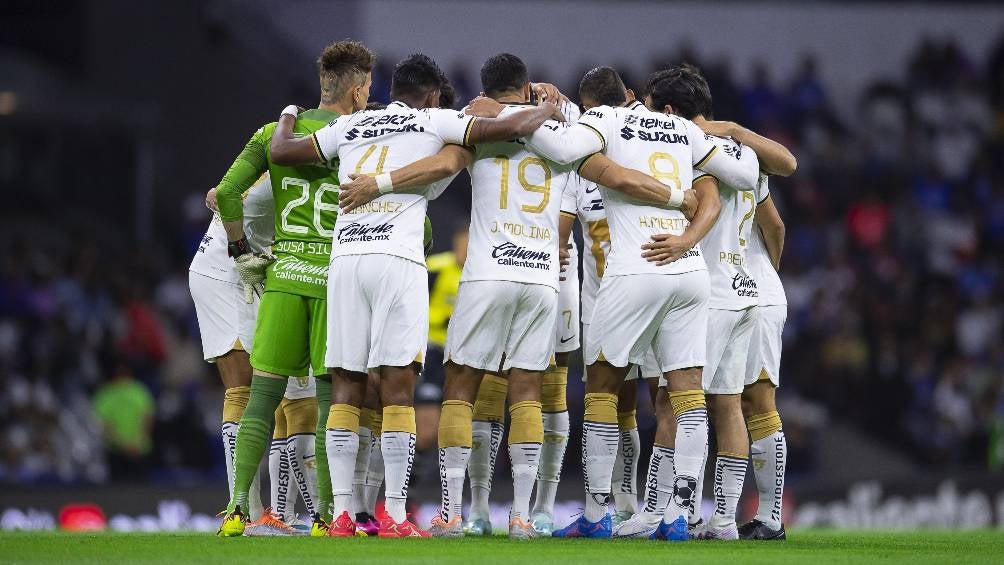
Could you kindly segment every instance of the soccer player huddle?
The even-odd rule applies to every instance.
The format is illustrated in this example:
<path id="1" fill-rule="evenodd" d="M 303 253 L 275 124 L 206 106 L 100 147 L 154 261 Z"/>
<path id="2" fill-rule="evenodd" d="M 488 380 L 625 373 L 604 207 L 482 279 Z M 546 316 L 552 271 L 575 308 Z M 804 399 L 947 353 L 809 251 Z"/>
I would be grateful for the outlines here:
<path id="1" fill-rule="evenodd" d="M 767 177 L 794 173 L 795 159 L 787 149 L 734 123 L 711 120 L 711 92 L 697 69 L 684 65 L 653 73 L 639 99 L 610 67 L 593 68 L 580 80 L 577 106 L 550 84 L 531 83 L 525 63 L 511 53 L 492 56 L 481 68 L 482 94 L 460 111 L 452 110 L 452 87 L 433 60 L 416 53 L 395 66 L 388 106 L 368 104 L 375 54 L 358 42 L 345 40 L 326 47 L 319 59 L 320 102 L 317 109 L 285 108 L 277 121 L 259 128 L 206 201 L 218 211 L 192 264 L 190 278 L 207 360 L 215 361 L 226 389 L 222 430 L 231 494 L 218 535 L 294 535 L 409 537 L 492 535 L 487 502 L 508 408 L 508 450 L 514 486 L 508 537 L 644 537 L 659 539 L 785 539 L 780 515 L 787 447 L 774 401 L 786 304 L 777 270 L 785 229 L 768 193 Z M 444 350 L 445 379 L 438 435 L 442 506 L 426 530 L 410 519 L 405 508 L 416 445 L 414 394 L 428 339 L 429 291 L 424 257 L 431 235 L 426 209 L 464 167 L 470 172 L 472 208 L 469 244 Z M 555 528 L 554 503 L 570 429 L 566 394 L 569 354 L 581 345 L 585 366 L 582 466 L 586 490 L 584 514 L 562 528 Z M 647 381 L 659 422 L 640 510 L 636 482 L 640 444 L 635 416 L 639 378 Z M 760 497 L 757 517 L 738 527 L 736 510 L 750 458 Z M 711 420 L 716 436 L 712 516 L 700 515 Z M 258 498 L 258 468 L 270 439 L 271 506 L 264 508 Z M 462 516 L 465 477 L 470 477 L 471 507 L 466 524 Z M 298 494 L 313 523 L 299 522 L 293 509 Z M 578 219 L 585 245 L 579 253 L 570 237 Z M 376 501 L 382 485 L 385 505 L 377 517 Z"/>

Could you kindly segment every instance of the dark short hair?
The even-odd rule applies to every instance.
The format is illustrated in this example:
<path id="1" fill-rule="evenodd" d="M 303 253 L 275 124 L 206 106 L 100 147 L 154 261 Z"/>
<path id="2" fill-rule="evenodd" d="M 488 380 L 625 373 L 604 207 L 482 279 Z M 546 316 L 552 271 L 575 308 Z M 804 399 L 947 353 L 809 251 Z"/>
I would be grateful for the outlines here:
<path id="1" fill-rule="evenodd" d="M 696 67 L 688 64 L 684 64 L 656 72 L 650 75 L 646 83 L 645 91 L 651 98 L 653 109 L 660 111 L 668 105 L 672 107 L 675 113 L 687 119 L 692 119 L 697 116 L 712 117 L 712 99 L 709 86 L 705 78 Z"/>
<path id="2" fill-rule="evenodd" d="M 529 81 L 527 66 L 518 56 L 508 53 L 500 53 L 489 58 L 483 65 L 480 72 L 482 90 L 486 96 L 491 97 L 510 91 L 521 90 Z"/>
<path id="3" fill-rule="evenodd" d="M 453 109 L 456 103 L 456 92 L 450 80 L 444 74 L 440 76 L 441 80 L 439 106 L 441 108 Z"/>
<path id="4" fill-rule="evenodd" d="M 443 73 L 435 62 L 429 57 L 423 54 L 417 53 L 408 56 L 395 66 L 392 77 L 391 90 L 391 98 L 395 100 L 404 97 L 411 99 L 422 99 L 431 92 L 441 88 Z"/>
<path id="5" fill-rule="evenodd" d="M 626 91 L 623 81 L 612 67 L 604 66 L 592 69 L 585 74 L 580 82 L 579 89 L 580 100 L 588 99 L 600 105 L 605 105 L 615 107 L 623 105 L 626 101 Z"/>
<path id="6" fill-rule="evenodd" d="M 366 75 L 371 72 L 376 61 L 376 55 L 360 42 L 346 39 L 327 46 L 320 55 L 317 61 L 321 88 L 321 96 L 322 100 L 329 103 L 339 99 L 344 95 L 348 88 L 364 83 Z"/>

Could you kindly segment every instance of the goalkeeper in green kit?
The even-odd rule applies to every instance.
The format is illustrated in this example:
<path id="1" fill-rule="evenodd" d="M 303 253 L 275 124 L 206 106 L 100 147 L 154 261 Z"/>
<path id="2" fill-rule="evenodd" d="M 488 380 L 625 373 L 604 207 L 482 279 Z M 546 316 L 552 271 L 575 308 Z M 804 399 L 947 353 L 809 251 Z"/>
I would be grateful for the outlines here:
<path id="1" fill-rule="evenodd" d="M 326 335 L 326 291 L 333 230 L 338 210 L 337 162 L 284 168 L 271 162 L 269 148 L 275 121 L 258 129 L 217 186 L 219 212 L 227 232 L 230 256 L 234 258 L 249 303 L 264 281 L 251 360 L 253 370 L 250 397 L 237 434 L 234 488 L 218 536 L 236 536 L 244 534 L 249 487 L 271 437 L 275 410 L 283 398 L 288 378 L 312 375 L 317 379 L 317 431 L 315 443 L 319 501 L 310 535 L 326 535 L 332 496 L 325 446 L 325 429 L 331 398 L 331 382 L 324 366 Z M 325 47 L 318 60 L 321 96 L 319 108 L 299 113 L 294 130 L 297 135 L 308 135 L 342 115 L 365 109 L 368 100 L 375 55 L 359 42 L 344 40 Z M 275 207 L 275 238 L 271 255 L 253 253 L 243 234 L 243 202 L 241 196 L 266 170 L 270 174 Z"/>

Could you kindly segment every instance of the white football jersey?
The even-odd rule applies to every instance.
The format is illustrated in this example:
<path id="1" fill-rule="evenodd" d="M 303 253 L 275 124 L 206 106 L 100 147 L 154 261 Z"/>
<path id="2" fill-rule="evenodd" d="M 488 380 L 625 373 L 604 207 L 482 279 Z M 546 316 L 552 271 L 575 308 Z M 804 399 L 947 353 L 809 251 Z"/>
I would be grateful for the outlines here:
<path id="1" fill-rule="evenodd" d="M 577 193 L 576 214 L 582 226 L 583 248 L 582 259 L 581 316 L 584 323 L 591 323 L 591 317 L 610 250 L 610 232 L 599 188 L 595 183 L 580 178 Z"/>
<path id="2" fill-rule="evenodd" d="M 274 204 L 269 174 L 265 174 L 243 194 L 243 215 L 244 232 L 252 251 L 261 252 L 269 250 L 274 237 Z M 190 265 L 190 271 L 219 280 L 235 283 L 240 281 L 233 260 L 228 254 L 228 238 L 223 224 L 218 213 L 214 213 L 206 233 L 202 239 Z"/>
<path id="3" fill-rule="evenodd" d="M 341 117 L 313 134 L 316 145 L 324 159 L 339 158 L 339 179 L 347 179 L 350 173 L 378 174 L 391 172 L 415 161 L 437 153 L 444 144 L 466 145 L 469 130 L 475 118 L 462 112 L 445 109 L 416 109 L 396 100 L 382 110 L 363 111 Z M 334 228 L 332 257 L 365 254 L 385 254 L 401 257 L 425 266 L 423 239 L 427 201 L 438 197 L 452 179 L 445 179 L 414 193 L 387 193 L 348 213 L 339 213 Z"/>
<path id="4" fill-rule="evenodd" d="M 619 165 L 644 172 L 677 189 L 691 189 L 695 168 L 705 170 L 738 187 L 751 189 L 756 185 L 758 162 L 752 151 L 741 152 L 740 159 L 716 155 L 720 149 L 695 123 L 679 117 L 618 107 L 600 106 L 587 111 L 576 124 L 551 129 L 547 123 L 527 139 L 534 150 L 560 162 L 566 162 L 570 158 L 579 158 L 600 150 Z M 629 200 L 618 192 L 600 187 L 611 233 L 611 250 L 604 273 L 610 276 L 636 274 L 674 274 L 706 269 L 699 244 L 671 264 L 660 266 L 641 257 L 641 245 L 650 242 L 652 235 L 666 233 L 681 235 L 689 223 L 679 210 L 640 204 Z"/>
<path id="5" fill-rule="evenodd" d="M 742 191 L 720 181 L 718 187 L 721 205 L 721 210 L 716 222 L 701 242 L 703 253 L 708 267 L 711 290 L 709 298 L 709 307 L 715 309 L 738 310 L 757 305 L 758 301 L 757 280 L 750 273 L 747 262 L 746 251 L 751 243 L 751 233 L 757 204 L 755 190 Z M 721 152 L 738 159 L 743 151 L 751 151 L 731 139 L 713 137 Z"/>
<path id="6" fill-rule="evenodd" d="M 461 281 L 494 280 L 541 284 L 557 289 L 559 276 L 558 245 L 558 223 L 566 186 L 574 174 L 573 165 L 558 165 L 543 159 L 527 149 L 521 140 L 479 144 L 475 149 L 475 158 L 469 169 L 472 181 L 472 212 L 467 256 Z M 500 117 L 521 111 L 526 105 L 512 104 L 503 107 Z M 574 215 L 574 201 L 568 206 Z"/>
<path id="7" fill-rule="evenodd" d="M 758 295 L 758 305 L 763 306 L 787 305 L 786 297 L 780 277 L 770 261 L 761 231 L 757 226 L 752 227 L 749 243 L 746 249 L 746 259 L 748 270 L 757 282 Z M 768 178 L 762 174 L 758 188 L 754 191 L 757 205 L 761 204 L 769 197 Z"/>

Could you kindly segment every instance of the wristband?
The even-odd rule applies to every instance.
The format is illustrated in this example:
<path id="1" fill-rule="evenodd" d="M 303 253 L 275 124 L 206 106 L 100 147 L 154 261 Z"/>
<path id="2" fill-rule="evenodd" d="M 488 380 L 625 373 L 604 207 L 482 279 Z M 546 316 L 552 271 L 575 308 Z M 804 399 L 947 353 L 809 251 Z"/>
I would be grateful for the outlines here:
<path id="1" fill-rule="evenodd" d="M 674 208 L 679 208 L 684 200 L 684 191 L 676 188 L 670 188 L 670 196 L 667 202 L 667 206 Z"/>
<path id="2" fill-rule="evenodd" d="M 242 237 L 240 240 L 228 242 L 228 254 L 231 258 L 235 258 L 247 253 L 251 252 L 247 237 Z"/>
<path id="3" fill-rule="evenodd" d="M 375 176 L 378 190 L 381 194 L 385 194 L 389 193 L 393 191 L 393 185 L 390 173 L 383 173 Z"/>
<path id="4" fill-rule="evenodd" d="M 299 109 L 297 105 L 290 105 L 285 108 L 281 111 L 280 117 L 283 115 L 289 115 L 295 118 L 298 114 Z"/>

